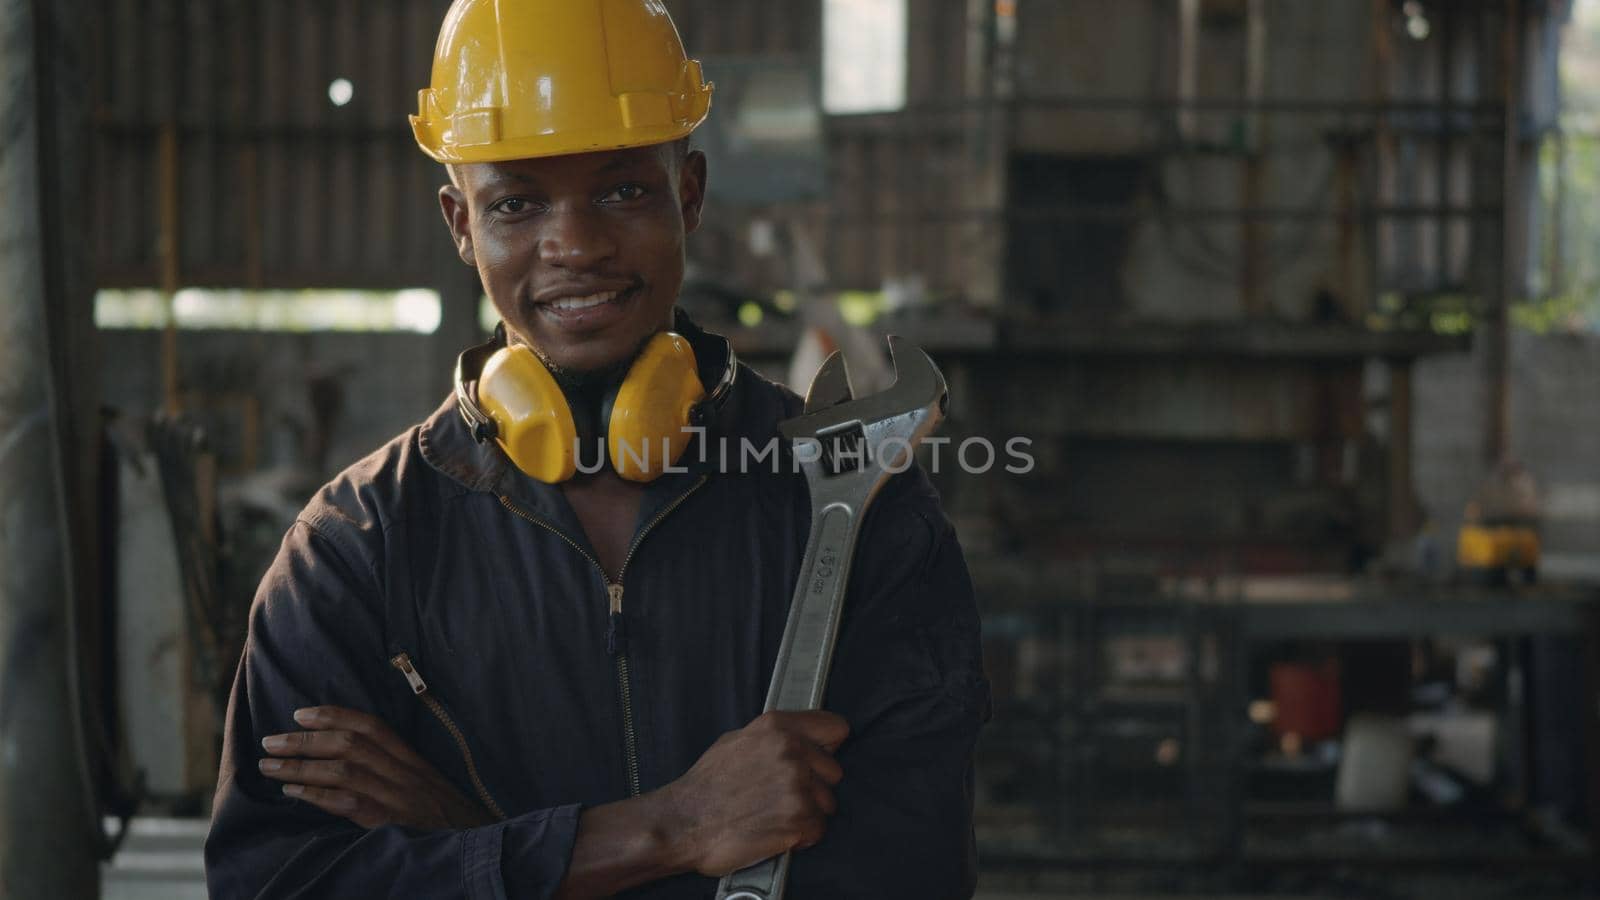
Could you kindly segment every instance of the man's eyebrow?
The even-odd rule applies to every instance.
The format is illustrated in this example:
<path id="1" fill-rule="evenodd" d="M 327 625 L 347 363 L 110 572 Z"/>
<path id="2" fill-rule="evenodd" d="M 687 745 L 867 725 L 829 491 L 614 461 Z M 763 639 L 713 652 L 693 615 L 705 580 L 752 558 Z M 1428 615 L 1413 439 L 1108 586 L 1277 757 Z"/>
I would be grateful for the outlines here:
<path id="1" fill-rule="evenodd" d="M 632 155 L 621 155 L 613 157 L 595 170 L 596 174 L 608 174 L 613 172 L 635 168 L 646 163 L 647 159 L 643 157 Z"/>
<path id="2" fill-rule="evenodd" d="M 490 170 L 490 175 L 483 180 L 486 185 L 491 185 L 499 182 L 512 181 L 530 185 L 536 184 L 536 180 L 532 177 L 523 173 L 514 171 Z"/>
<path id="3" fill-rule="evenodd" d="M 636 168 L 647 163 L 648 158 L 632 155 L 624 155 L 612 157 L 591 171 L 596 175 L 604 175 Z M 511 181 L 527 185 L 538 185 L 538 180 L 532 176 L 515 170 L 491 169 L 489 175 L 481 181 L 484 187 L 493 186 L 500 182 Z"/>

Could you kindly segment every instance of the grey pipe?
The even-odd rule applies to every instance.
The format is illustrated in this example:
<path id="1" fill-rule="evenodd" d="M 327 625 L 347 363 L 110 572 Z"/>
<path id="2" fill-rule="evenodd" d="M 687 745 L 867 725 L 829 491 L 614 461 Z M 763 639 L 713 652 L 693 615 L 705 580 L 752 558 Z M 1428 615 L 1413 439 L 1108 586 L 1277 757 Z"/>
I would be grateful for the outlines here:
<path id="1" fill-rule="evenodd" d="M 0 898 L 98 898 L 97 810 L 85 755 L 73 623 L 73 565 L 93 564 L 74 553 L 73 524 L 68 514 L 83 455 L 62 437 L 81 429 L 63 382 L 64 350 L 88 313 L 84 232 L 72 226 L 76 197 L 64 195 L 61 186 L 82 180 L 88 169 L 73 164 L 83 159 L 87 136 L 82 99 L 81 38 L 86 19 L 69 17 L 79 4 L 0 0 L 0 140 Z M 96 358 L 83 352 L 79 366 Z"/>

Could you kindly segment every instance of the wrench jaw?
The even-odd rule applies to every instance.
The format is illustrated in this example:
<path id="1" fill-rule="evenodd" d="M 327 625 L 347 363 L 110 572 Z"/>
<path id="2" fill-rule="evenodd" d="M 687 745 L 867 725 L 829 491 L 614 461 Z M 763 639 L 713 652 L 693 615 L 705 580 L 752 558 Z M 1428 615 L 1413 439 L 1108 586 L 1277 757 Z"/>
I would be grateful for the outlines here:
<path id="1" fill-rule="evenodd" d="M 896 335 L 891 335 L 887 338 L 892 362 L 896 372 L 896 382 L 888 391 L 907 398 L 926 398 L 926 402 L 916 405 L 925 406 L 938 406 L 938 419 L 942 420 L 947 411 L 948 401 L 948 386 L 941 371 L 929 356 L 913 343 Z M 904 369 L 900 362 L 905 359 Z"/>
<path id="2" fill-rule="evenodd" d="M 845 357 L 842 352 L 835 350 L 819 368 L 806 395 L 804 413 L 809 414 L 849 401 L 854 397 Z"/>
<path id="3" fill-rule="evenodd" d="M 793 442 L 797 461 L 806 473 L 815 510 L 833 501 L 864 509 L 885 479 L 910 467 L 915 446 L 935 430 L 944 417 L 948 404 L 948 390 L 943 374 L 923 350 L 895 335 L 888 339 L 897 379 L 887 390 L 859 399 L 853 397 L 843 356 L 836 352 L 823 363 L 808 392 L 804 414 L 779 424 L 780 432 Z"/>
<path id="4" fill-rule="evenodd" d="M 869 423 L 890 419 L 916 409 L 937 408 L 941 419 L 948 402 L 948 389 L 942 373 L 927 354 L 910 342 L 897 336 L 890 336 L 888 340 L 891 358 L 896 372 L 896 381 L 886 390 L 861 398 L 848 398 L 824 405 L 825 401 L 839 397 L 838 383 L 842 374 L 844 385 L 848 389 L 848 376 L 841 356 L 838 363 L 831 356 L 823 365 L 809 390 L 805 413 L 779 424 L 779 431 L 786 439 L 797 440 L 828 432 L 831 428 L 852 422 Z"/>

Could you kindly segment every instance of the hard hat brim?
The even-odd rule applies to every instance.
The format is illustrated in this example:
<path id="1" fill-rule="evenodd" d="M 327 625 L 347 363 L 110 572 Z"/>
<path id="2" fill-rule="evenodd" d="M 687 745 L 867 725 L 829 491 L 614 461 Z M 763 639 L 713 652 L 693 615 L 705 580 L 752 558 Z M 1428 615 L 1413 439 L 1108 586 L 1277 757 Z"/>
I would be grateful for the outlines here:
<path id="1" fill-rule="evenodd" d="M 615 129 L 605 129 L 588 132 L 565 132 L 508 138 L 480 144 L 464 144 L 447 141 L 439 125 L 415 115 L 409 117 L 418 146 L 429 157 L 442 164 L 456 164 L 501 162 L 644 147 L 675 141 L 692 133 L 709 115 L 713 85 L 708 82 L 701 93 L 695 97 L 697 110 L 685 121 L 667 125 L 631 127 L 621 134 Z"/>

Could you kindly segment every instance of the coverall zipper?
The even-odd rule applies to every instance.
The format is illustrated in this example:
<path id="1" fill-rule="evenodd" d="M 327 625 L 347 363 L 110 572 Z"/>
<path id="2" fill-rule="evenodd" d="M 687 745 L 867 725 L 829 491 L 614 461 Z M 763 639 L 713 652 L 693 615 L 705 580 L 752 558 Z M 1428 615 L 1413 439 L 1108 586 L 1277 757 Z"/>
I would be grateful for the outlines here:
<path id="1" fill-rule="evenodd" d="M 555 526 L 519 508 L 509 497 L 502 495 L 499 499 L 502 505 L 516 515 L 555 534 L 590 562 L 600 574 L 607 590 L 608 608 L 607 652 L 614 658 L 621 709 L 626 772 L 630 796 L 638 796 L 642 793 L 631 691 L 631 679 L 627 649 L 627 630 L 622 608 L 623 580 L 627 567 L 641 543 L 651 530 L 708 480 L 703 474 L 696 482 L 657 513 L 635 536 L 613 581 L 595 556 Z"/>
<path id="2" fill-rule="evenodd" d="M 499 820 L 508 818 L 489 793 L 481 779 L 465 736 L 439 700 L 430 693 L 427 685 L 415 667 L 407 652 L 401 652 L 390 658 L 391 665 L 402 673 L 415 694 L 427 707 L 440 722 L 455 741 L 465 764 L 467 772 L 480 802 Z"/>

